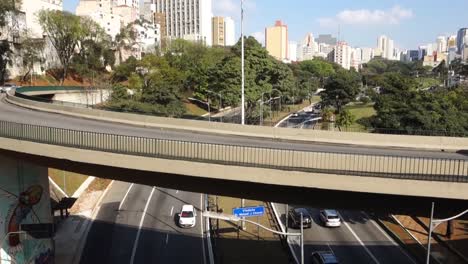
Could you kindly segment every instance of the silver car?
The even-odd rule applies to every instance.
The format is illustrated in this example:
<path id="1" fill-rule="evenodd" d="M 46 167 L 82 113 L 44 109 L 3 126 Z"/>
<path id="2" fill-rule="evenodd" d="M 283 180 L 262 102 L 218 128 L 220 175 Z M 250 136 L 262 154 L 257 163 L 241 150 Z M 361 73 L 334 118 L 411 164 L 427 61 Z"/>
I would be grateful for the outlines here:
<path id="1" fill-rule="evenodd" d="M 323 223 L 326 227 L 340 227 L 341 225 L 341 219 L 337 211 L 328 209 L 329 210 L 321 210 L 320 213 L 320 218 Z"/>

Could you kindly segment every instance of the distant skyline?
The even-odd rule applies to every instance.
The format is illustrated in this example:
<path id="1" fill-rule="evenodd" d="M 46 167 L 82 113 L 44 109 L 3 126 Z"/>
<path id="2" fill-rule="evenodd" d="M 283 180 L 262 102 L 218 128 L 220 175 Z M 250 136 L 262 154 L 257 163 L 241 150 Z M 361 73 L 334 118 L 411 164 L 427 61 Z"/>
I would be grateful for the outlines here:
<path id="1" fill-rule="evenodd" d="M 245 0 L 245 33 L 256 37 L 263 42 L 265 27 L 274 25 L 276 20 L 281 20 L 288 25 L 290 41 L 301 41 L 310 32 L 317 36 L 321 34 L 332 34 L 337 37 L 340 28 L 340 39 L 346 41 L 352 46 L 361 47 L 376 47 L 378 35 L 386 35 L 395 40 L 395 46 L 402 49 L 414 49 L 421 45 L 434 42 L 439 35 L 454 35 L 460 27 L 468 27 L 468 21 L 465 16 L 468 9 L 468 0 L 455 0 L 442 4 L 438 1 L 432 0 L 413 0 L 409 1 L 395 0 L 355 0 L 351 1 L 331 0 L 318 3 L 310 0 L 276 1 L 266 0 Z M 213 0 L 213 15 L 230 16 L 236 20 L 236 34 L 240 36 L 240 0 Z M 74 13 L 79 0 L 64 0 L 64 9 Z"/>

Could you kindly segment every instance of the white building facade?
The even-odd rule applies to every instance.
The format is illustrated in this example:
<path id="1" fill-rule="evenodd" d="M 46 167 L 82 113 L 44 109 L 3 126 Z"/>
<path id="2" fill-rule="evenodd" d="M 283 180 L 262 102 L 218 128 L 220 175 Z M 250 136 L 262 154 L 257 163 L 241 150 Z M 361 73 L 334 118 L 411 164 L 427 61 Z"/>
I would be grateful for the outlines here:
<path id="1" fill-rule="evenodd" d="M 225 17 L 225 40 L 226 46 L 233 46 L 236 44 L 235 29 L 235 24 L 234 20 L 230 17 Z"/>
<path id="2" fill-rule="evenodd" d="M 168 37 L 173 39 L 180 38 L 192 41 L 205 43 L 208 47 L 212 45 L 212 0 L 153 0 L 155 5 L 155 12 L 160 13 L 165 13 L 166 19 L 166 30 Z"/>
<path id="3" fill-rule="evenodd" d="M 39 23 L 38 18 L 38 13 L 42 10 L 56 10 L 63 11 L 63 4 L 62 0 L 22 0 L 22 6 L 21 10 L 25 12 L 26 18 L 26 23 L 30 37 L 37 38 L 43 38 L 43 31 Z"/>
<path id="4" fill-rule="evenodd" d="M 334 62 L 340 65 L 345 69 L 349 70 L 351 67 L 351 58 L 352 48 L 345 42 L 338 42 L 334 50 Z"/>
<path id="5" fill-rule="evenodd" d="M 395 56 L 394 41 L 388 37 L 384 35 L 383 35 L 378 38 L 378 43 L 377 48 L 379 51 L 380 55 L 383 58 L 390 60 L 395 60 L 396 58 Z"/>

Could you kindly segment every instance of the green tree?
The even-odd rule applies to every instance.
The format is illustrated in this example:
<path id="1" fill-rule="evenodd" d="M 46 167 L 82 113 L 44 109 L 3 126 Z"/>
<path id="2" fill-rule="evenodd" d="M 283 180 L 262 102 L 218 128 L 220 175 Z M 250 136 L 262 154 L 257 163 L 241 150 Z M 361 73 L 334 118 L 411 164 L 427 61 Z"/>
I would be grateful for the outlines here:
<path id="1" fill-rule="evenodd" d="M 72 62 L 72 66 L 80 76 L 93 81 L 96 75 L 104 70 L 106 66 L 112 66 L 115 62 L 115 56 L 112 48 L 111 37 L 94 21 L 87 17 L 81 17 L 81 25 L 83 28 L 83 36 L 79 43 L 79 49 L 78 53 L 74 55 Z"/>
<path id="2" fill-rule="evenodd" d="M 81 21 L 79 17 L 70 13 L 66 12 L 51 10 L 41 10 L 38 15 L 40 24 L 45 32 L 48 36 L 57 53 L 63 67 L 61 78 L 61 83 L 62 85 L 68 73 L 69 67 L 79 42 L 84 36 L 85 31 L 81 25 Z"/>
<path id="3" fill-rule="evenodd" d="M 5 80 L 8 76 L 7 67 L 12 64 L 12 59 L 13 51 L 7 38 L 2 39 L 4 40 L 0 40 L 0 84 L 4 84 Z M 21 0 L 15 1 L 0 1 L 0 28 L 7 26 L 7 22 L 12 16 L 16 16 L 18 14 L 18 10 L 21 5 Z M 0 34 L 5 33 L 9 34 L 8 30 L 3 30 Z"/>
<path id="4" fill-rule="evenodd" d="M 351 126 L 355 121 L 355 116 L 351 114 L 351 113 L 349 110 L 345 109 L 339 113 L 336 117 L 336 125 L 341 132 L 342 127 L 343 128 L 347 128 Z"/>
<path id="5" fill-rule="evenodd" d="M 355 100 L 356 96 L 358 95 L 361 82 L 359 74 L 354 71 L 338 70 L 336 74 L 330 77 L 327 81 L 324 88 L 326 90 L 321 93 L 321 96 L 323 105 L 328 106 L 333 106 L 338 114 L 342 112 L 344 106 L 351 102 Z"/>
<path id="6" fill-rule="evenodd" d="M 31 72 L 33 68 L 35 63 L 42 63 L 43 61 L 42 52 L 44 48 L 45 43 L 43 39 L 26 38 L 22 43 L 21 45 L 22 59 L 23 63 L 23 67 L 27 69 L 27 71 L 23 76 L 22 80 L 25 81 Z"/>
<path id="7" fill-rule="evenodd" d="M 12 65 L 12 58 L 13 52 L 8 41 L 0 41 L 0 84 L 3 84 L 7 78 L 8 77 L 8 73 L 7 68 Z"/>
<path id="8" fill-rule="evenodd" d="M 120 28 L 120 32 L 116 35 L 114 43 L 114 45 L 118 53 L 118 62 L 119 64 L 123 63 L 123 52 L 131 50 L 132 47 L 135 43 L 136 37 L 137 37 L 135 32 L 133 28 L 134 25 L 135 24 L 131 23 L 126 26 Z"/>

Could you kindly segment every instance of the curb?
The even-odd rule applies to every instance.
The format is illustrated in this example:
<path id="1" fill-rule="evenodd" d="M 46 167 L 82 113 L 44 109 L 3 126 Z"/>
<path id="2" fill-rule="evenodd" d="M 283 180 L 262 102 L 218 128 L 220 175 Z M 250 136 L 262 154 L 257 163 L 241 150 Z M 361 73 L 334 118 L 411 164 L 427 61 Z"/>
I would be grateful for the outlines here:
<path id="1" fill-rule="evenodd" d="M 281 221 L 281 220 L 277 211 L 274 203 L 270 203 L 273 212 L 282 232 L 285 233 L 286 231 L 284 226 Z M 286 242 L 288 245 L 290 252 L 293 257 L 295 261 L 295 263 L 299 264 L 299 261 L 297 256 L 292 246 L 289 242 L 287 238 L 287 237 L 282 236 L 286 239 Z"/>
<path id="2" fill-rule="evenodd" d="M 81 259 L 81 257 L 84 247 L 86 243 L 85 243 L 93 222 L 96 216 L 100 209 L 102 201 L 112 186 L 114 182 L 114 180 L 110 182 L 110 183 L 99 198 L 96 204 L 91 213 L 91 218 L 87 219 L 86 220 L 85 226 L 85 230 L 82 236 L 79 241 L 77 248 L 77 250 L 72 260 L 72 264 L 79 264 Z"/>
<path id="3" fill-rule="evenodd" d="M 88 177 L 80 186 L 74 193 L 72 196 L 72 197 L 77 198 L 84 192 L 95 179 L 96 178 L 92 176 L 88 176 Z"/>

